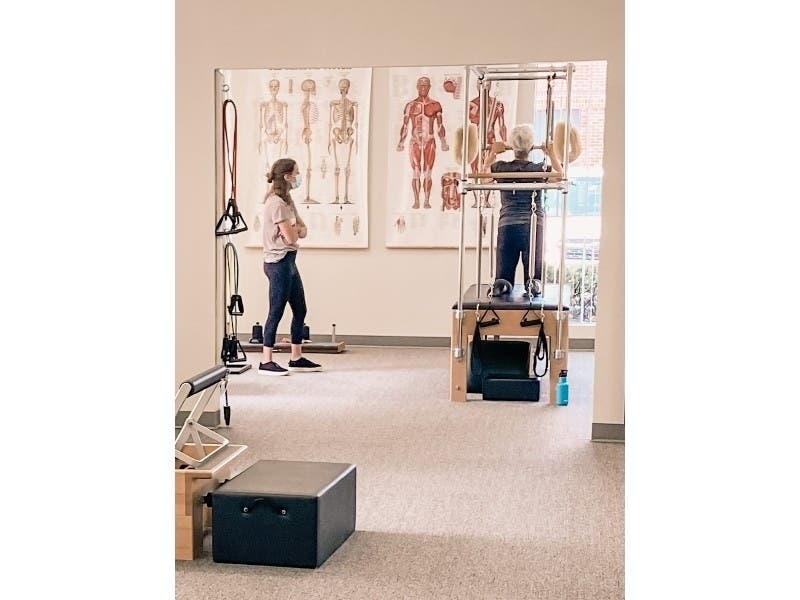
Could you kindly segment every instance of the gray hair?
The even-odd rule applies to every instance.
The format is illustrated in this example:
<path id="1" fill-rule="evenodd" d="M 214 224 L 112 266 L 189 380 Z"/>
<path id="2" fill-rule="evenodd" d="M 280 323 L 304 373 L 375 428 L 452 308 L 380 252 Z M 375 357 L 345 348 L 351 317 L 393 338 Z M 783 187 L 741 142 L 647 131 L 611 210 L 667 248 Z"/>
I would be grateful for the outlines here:
<path id="1" fill-rule="evenodd" d="M 534 133 L 532 127 L 527 124 L 522 124 L 514 127 L 511 131 L 509 138 L 509 144 L 515 153 L 525 154 L 529 153 L 534 143 Z"/>

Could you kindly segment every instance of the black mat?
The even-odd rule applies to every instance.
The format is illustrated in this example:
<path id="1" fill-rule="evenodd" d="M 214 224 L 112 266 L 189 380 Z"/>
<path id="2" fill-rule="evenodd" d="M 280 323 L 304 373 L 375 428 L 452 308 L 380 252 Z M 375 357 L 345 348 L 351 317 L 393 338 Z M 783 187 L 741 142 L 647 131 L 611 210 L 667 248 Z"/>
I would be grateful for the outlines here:
<path id="1" fill-rule="evenodd" d="M 497 310 L 527 310 L 531 309 L 558 310 L 557 304 L 553 302 L 545 302 L 541 296 L 532 298 L 526 295 L 523 284 L 516 284 L 510 294 L 489 298 L 488 293 L 492 286 L 485 284 L 481 285 L 480 295 L 476 295 L 477 287 L 473 284 L 464 292 L 463 303 L 463 309 L 476 309 L 479 303 L 481 309 L 490 308 Z M 561 310 L 568 311 L 568 307 L 562 305 Z M 457 302 L 452 308 L 457 309 Z"/>

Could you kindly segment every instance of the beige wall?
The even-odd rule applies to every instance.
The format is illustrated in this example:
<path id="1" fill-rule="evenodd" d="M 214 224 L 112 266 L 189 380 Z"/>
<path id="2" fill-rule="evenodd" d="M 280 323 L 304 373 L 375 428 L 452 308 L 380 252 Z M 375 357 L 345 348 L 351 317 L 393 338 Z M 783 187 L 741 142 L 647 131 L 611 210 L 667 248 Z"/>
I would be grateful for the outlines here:
<path id="1" fill-rule="evenodd" d="M 599 296 L 602 310 L 598 316 L 596 338 L 595 422 L 623 423 L 624 296 L 624 153 L 624 17 L 622 0 L 572 1 L 559 4 L 527 1 L 504 4 L 515 18 L 500 18 L 491 39 L 479 31 L 475 16 L 486 13 L 486 3 L 472 0 L 428 2 L 416 0 L 397 3 L 338 1 L 278 5 L 254 0 L 176 0 L 176 379 L 180 380 L 213 364 L 218 358 L 219 312 L 215 306 L 219 243 L 212 235 L 217 210 L 215 202 L 215 125 L 214 68 L 443 65 L 593 60 L 608 60 L 607 108 Z M 457 294 L 457 252 L 453 250 L 387 249 L 384 245 L 383 177 L 386 105 L 374 101 L 371 112 L 369 246 L 367 250 L 305 250 L 299 258 L 310 307 L 308 322 L 313 333 L 326 333 L 335 321 L 338 333 L 360 335 L 449 336 L 450 308 Z M 254 321 L 262 322 L 267 289 L 248 275 L 246 286 L 240 288 L 246 308 L 238 330 L 247 332 Z M 259 250 L 245 247 L 238 243 L 241 272 L 260 272 Z M 376 72 L 373 87 L 386 86 L 382 75 Z M 429 33 L 414 24 L 431 23 Z M 467 255 L 468 275 L 475 260 Z"/>

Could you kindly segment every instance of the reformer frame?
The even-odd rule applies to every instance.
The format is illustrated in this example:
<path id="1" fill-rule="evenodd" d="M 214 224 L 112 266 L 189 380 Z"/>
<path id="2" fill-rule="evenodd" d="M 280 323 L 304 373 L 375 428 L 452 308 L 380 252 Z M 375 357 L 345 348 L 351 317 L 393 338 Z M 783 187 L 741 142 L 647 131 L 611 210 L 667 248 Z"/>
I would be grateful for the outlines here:
<path id="1" fill-rule="evenodd" d="M 570 183 L 568 177 L 572 79 L 575 68 L 574 62 L 560 65 L 528 65 L 516 67 L 493 67 L 470 65 L 465 67 L 464 90 L 470 89 L 470 75 L 476 76 L 479 93 L 478 140 L 478 172 L 468 172 L 468 144 L 463 145 L 461 161 L 458 278 L 458 298 L 453 315 L 451 338 L 451 401 L 466 401 L 466 383 L 468 338 L 475 321 L 464 309 L 464 272 L 466 196 L 470 192 L 480 192 L 477 204 L 477 225 L 475 298 L 478 302 L 482 294 L 483 208 L 486 192 L 510 190 L 530 191 L 555 189 L 561 191 L 561 254 L 557 281 L 558 291 L 555 307 L 545 308 L 544 299 L 547 288 L 546 263 L 542 257 L 541 300 L 538 305 L 542 315 L 542 326 L 550 339 L 550 403 L 554 402 L 557 378 L 552 375 L 567 367 L 569 307 L 562 307 L 566 251 L 566 212 Z M 566 81 L 565 136 L 562 160 L 563 175 L 555 181 L 551 173 L 509 174 L 487 173 L 484 159 L 486 148 L 486 109 L 489 91 L 486 82 L 506 81 L 547 80 L 545 143 L 553 139 L 555 103 L 552 97 L 552 80 Z M 500 318 L 506 317 L 507 323 L 491 333 L 523 337 L 531 335 L 525 330 L 514 326 L 514 315 L 519 309 L 500 311 Z M 535 243 L 536 211 L 532 209 L 533 217 L 531 227 L 529 270 L 528 277 L 532 281 L 535 270 Z M 490 278 L 494 276 L 494 211 L 490 211 L 489 244 Z M 465 136 L 469 126 L 469 94 L 465 92 L 463 126 Z M 531 179 L 531 183 L 504 183 L 498 179 Z M 482 183 L 483 179 L 492 179 L 492 183 Z M 556 341 L 555 350 L 552 343 L 554 337 Z M 543 149 L 544 144 L 535 147 Z"/>
<path id="2" fill-rule="evenodd" d="M 183 404 L 190 398 L 194 398 L 194 403 L 175 440 L 175 458 L 193 468 L 199 468 L 209 463 L 211 459 L 222 452 L 229 445 L 229 440 L 223 436 L 200 424 L 200 419 L 205 409 L 217 392 L 224 393 L 227 383 L 228 369 L 223 365 L 216 365 L 181 383 L 175 398 L 175 414 L 177 418 Z M 213 440 L 214 447 L 207 453 L 201 435 Z M 191 442 L 196 451 L 194 456 L 184 451 L 185 445 Z"/>
<path id="3" fill-rule="evenodd" d="M 216 365 L 181 383 L 175 398 L 175 414 L 177 418 L 184 403 L 194 403 L 175 440 L 175 560 L 193 560 L 202 554 L 204 526 L 208 526 L 209 509 L 203 505 L 203 497 L 227 480 L 231 479 L 253 462 L 246 455 L 247 446 L 230 443 L 228 439 L 199 423 L 199 419 L 210 402 L 225 391 L 229 369 L 222 365 Z M 212 443 L 203 440 L 209 437 Z"/>

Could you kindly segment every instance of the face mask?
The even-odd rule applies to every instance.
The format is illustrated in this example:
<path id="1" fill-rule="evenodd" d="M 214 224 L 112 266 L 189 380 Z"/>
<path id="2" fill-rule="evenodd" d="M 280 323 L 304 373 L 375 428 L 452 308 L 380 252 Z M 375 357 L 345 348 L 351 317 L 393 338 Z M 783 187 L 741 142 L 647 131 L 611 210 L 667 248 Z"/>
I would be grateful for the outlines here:
<path id="1" fill-rule="evenodd" d="M 291 184 L 291 189 L 296 189 L 300 187 L 302 183 L 302 179 L 300 174 L 298 174 L 295 178 L 295 179 Z"/>

